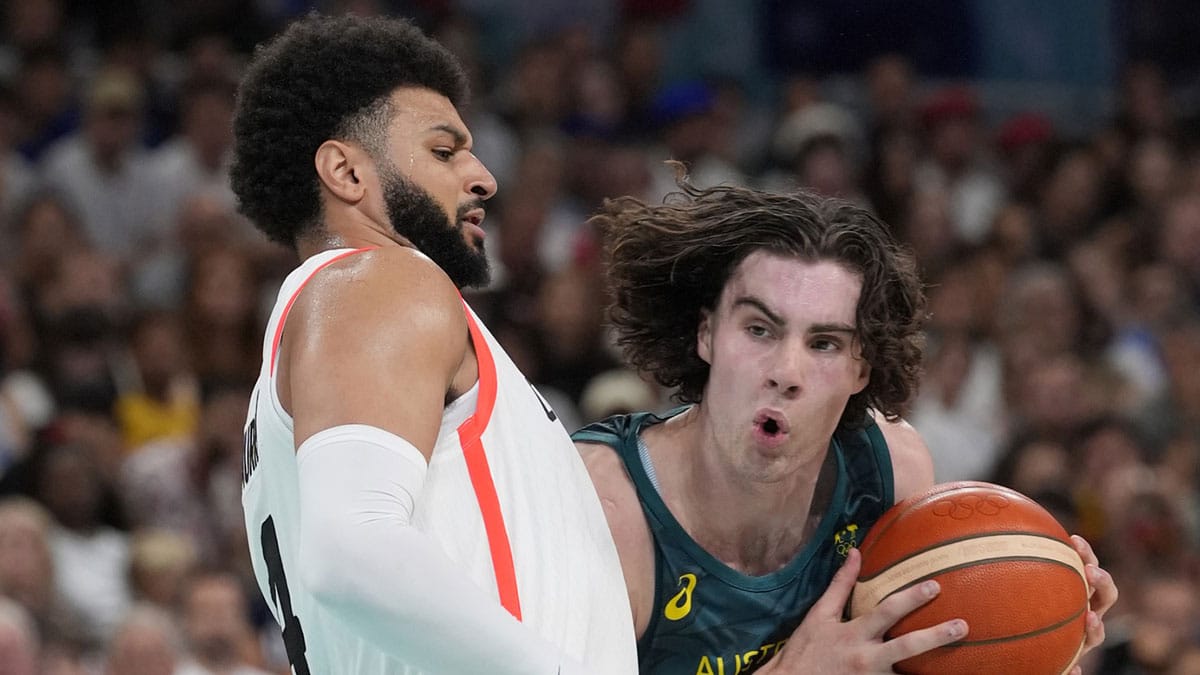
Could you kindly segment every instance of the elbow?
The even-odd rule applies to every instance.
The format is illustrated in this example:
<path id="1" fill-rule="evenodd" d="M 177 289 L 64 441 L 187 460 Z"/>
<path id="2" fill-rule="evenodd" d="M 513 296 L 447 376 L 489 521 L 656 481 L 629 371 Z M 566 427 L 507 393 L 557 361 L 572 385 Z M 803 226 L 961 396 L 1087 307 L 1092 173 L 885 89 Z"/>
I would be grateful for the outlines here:
<path id="1" fill-rule="evenodd" d="M 336 566 L 323 561 L 315 561 L 310 559 L 301 561 L 298 567 L 300 582 L 318 604 L 328 607 L 340 604 L 348 596 L 346 579 L 342 578 L 339 574 Z"/>
<path id="2" fill-rule="evenodd" d="M 352 591 L 351 566 L 344 564 L 343 554 L 349 553 L 354 542 L 351 528 L 336 522 L 331 518 L 305 513 L 301 519 L 296 570 L 300 583 L 319 604 L 326 605 L 336 604 L 345 600 Z"/>

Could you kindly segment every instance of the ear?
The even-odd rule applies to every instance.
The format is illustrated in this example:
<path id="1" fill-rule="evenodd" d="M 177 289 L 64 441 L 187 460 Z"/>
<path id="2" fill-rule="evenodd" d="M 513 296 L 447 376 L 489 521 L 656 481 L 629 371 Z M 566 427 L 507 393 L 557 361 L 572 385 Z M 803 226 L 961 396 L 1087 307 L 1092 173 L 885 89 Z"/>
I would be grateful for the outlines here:
<path id="1" fill-rule="evenodd" d="M 697 332 L 697 353 L 702 360 L 711 365 L 712 361 L 712 316 L 710 311 L 706 309 L 701 309 L 701 317 Z"/>
<path id="2" fill-rule="evenodd" d="M 314 158 L 315 168 L 323 186 L 340 200 L 355 205 L 365 197 L 368 175 L 373 175 L 373 166 L 368 155 L 361 148 L 336 140 L 326 140 L 317 150 Z"/>
<path id="3" fill-rule="evenodd" d="M 869 382 L 871 371 L 871 364 L 864 358 L 861 357 L 861 349 L 856 365 L 858 369 L 857 378 L 853 394 L 861 393 L 865 388 Z"/>

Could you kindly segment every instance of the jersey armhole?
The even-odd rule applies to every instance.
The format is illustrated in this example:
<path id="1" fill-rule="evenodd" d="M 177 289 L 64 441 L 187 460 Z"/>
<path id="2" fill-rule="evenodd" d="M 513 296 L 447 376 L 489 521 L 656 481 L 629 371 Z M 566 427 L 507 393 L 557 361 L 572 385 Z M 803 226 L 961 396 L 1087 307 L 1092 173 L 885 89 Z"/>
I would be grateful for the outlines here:
<path id="1" fill-rule="evenodd" d="M 291 311 L 297 299 L 308 283 L 319 272 L 334 263 L 353 255 L 378 248 L 373 246 L 342 251 L 317 265 L 298 285 L 286 302 L 271 337 L 269 361 L 266 365 L 268 403 L 286 424 L 290 431 L 293 430 L 294 421 L 290 413 L 284 407 L 279 394 L 277 371 L 277 361 L 284 330 Z"/>
<path id="2" fill-rule="evenodd" d="M 643 655 L 649 653 L 654 641 L 664 605 L 662 596 L 663 578 L 665 571 L 665 564 L 658 540 L 651 532 L 655 560 L 651 610 L 644 634 L 637 641 L 637 649 L 640 668 Z"/>
<path id="3" fill-rule="evenodd" d="M 275 375 L 278 355 L 284 330 L 291 310 L 295 302 L 306 286 L 321 270 L 343 259 L 353 255 L 374 249 L 379 247 L 365 247 L 342 252 L 321 263 L 310 272 L 300 283 L 289 298 L 282 311 L 272 337 L 269 368 L 268 373 L 273 379 Z"/>
<path id="4" fill-rule="evenodd" d="M 895 494 L 894 475 L 889 447 L 878 424 L 872 423 L 867 426 L 866 430 L 870 445 L 876 457 L 876 463 L 879 469 L 885 510 L 895 503 Z"/>

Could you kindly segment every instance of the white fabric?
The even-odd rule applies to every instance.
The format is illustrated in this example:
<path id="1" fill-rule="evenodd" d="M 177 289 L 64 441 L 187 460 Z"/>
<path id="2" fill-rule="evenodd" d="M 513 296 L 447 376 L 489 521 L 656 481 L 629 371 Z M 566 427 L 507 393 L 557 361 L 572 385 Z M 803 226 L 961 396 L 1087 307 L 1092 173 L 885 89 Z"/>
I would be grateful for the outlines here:
<path id="1" fill-rule="evenodd" d="M 952 220 L 963 240 L 972 244 L 981 242 L 988 234 L 993 219 L 1005 199 L 1004 185 L 993 169 L 982 162 L 976 162 L 958 177 L 952 177 L 941 167 L 933 161 L 926 161 L 918 166 L 914 174 L 914 180 L 918 190 L 930 190 L 947 193 Z"/>
<path id="2" fill-rule="evenodd" d="M 362 425 L 345 425 L 323 430 L 306 440 L 297 451 L 301 500 L 299 552 L 301 581 L 323 609 L 380 649 L 415 666 L 436 672 L 474 672 L 485 666 L 493 673 L 555 673 L 560 661 L 556 648 L 537 637 L 462 575 L 433 540 L 409 524 L 427 469 L 423 455 L 404 439 L 379 428 Z"/>
<path id="3" fill-rule="evenodd" d="M 481 436 L 511 544 L 524 624 L 553 648 L 586 665 L 590 672 L 618 675 L 637 672 L 636 647 L 627 595 L 615 548 L 602 509 L 586 471 L 565 430 L 557 421 L 551 421 L 531 386 L 484 327 L 480 326 L 487 349 L 494 356 L 497 382 L 494 409 Z M 248 419 L 248 479 L 242 490 L 252 562 L 261 591 L 279 620 L 279 607 L 271 592 L 264 554 L 263 524 L 272 519 L 293 610 L 303 627 L 307 659 L 312 673 L 353 673 L 360 675 L 473 672 L 496 672 L 504 666 L 491 662 L 463 670 L 424 670 L 392 656 L 324 609 L 304 584 L 306 559 L 300 553 L 302 490 L 290 418 L 280 405 L 270 367 L 271 346 L 284 306 L 301 285 L 322 263 L 345 251 L 333 249 L 308 259 L 284 281 L 266 331 L 263 368 L 252 397 Z M 440 432 L 419 493 L 414 498 L 411 524 L 444 551 L 443 565 L 477 589 L 474 603 L 458 610 L 470 614 L 484 602 L 499 606 L 498 591 L 480 510 L 468 476 L 457 429 L 462 421 L 479 411 L 480 389 L 478 385 L 445 407 Z M 464 649 L 475 637 L 464 620 L 452 633 L 453 650 Z M 396 383 L 396 405 L 404 405 L 404 383 Z"/>
<path id="4" fill-rule="evenodd" d="M 86 536 L 62 528 L 55 528 L 49 541 L 54 563 L 56 590 L 83 621 L 90 637 L 106 641 L 115 633 L 131 603 L 131 595 L 127 579 L 129 560 L 129 545 L 126 535 L 109 527 L 99 527 Z"/>
<path id="5" fill-rule="evenodd" d="M 962 480 L 986 480 L 994 468 L 1005 440 L 1005 418 L 1002 391 L 1002 365 L 999 353 L 988 345 L 977 345 L 971 348 L 969 368 L 955 401 L 947 405 L 936 383 L 927 380 L 907 417 L 908 422 L 919 432 L 930 450 L 935 470 L 935 481 L 939 483 Z"/>

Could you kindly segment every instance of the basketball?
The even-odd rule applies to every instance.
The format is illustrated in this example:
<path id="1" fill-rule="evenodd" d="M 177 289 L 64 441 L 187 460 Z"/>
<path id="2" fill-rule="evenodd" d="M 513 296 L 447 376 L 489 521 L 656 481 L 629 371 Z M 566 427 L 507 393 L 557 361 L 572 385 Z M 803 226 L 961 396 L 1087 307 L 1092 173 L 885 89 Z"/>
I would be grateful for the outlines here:
<path id="1" fill-rule="evenodd" d="M 914 675 L 973 674 L 1063 675 L 1074 665 L 1083 647 L 1089 593 L 1083 563 L 1071 544 L 1067 532 L 1049 512 L 1021 493 L 995 484 L 974 481 L 939 484 L 923 494 L 910 497 L 885 512 L 861 543 L 862 567 L 851 599 L 850 616 L 860 616 L 891 594 L 932 578 L 941 584 L 941 594 L 897 622 L 887 634 L 887 639 L 959 617 L 970 625 L 965 639 L 897 663 L 896 672 Z"/>

